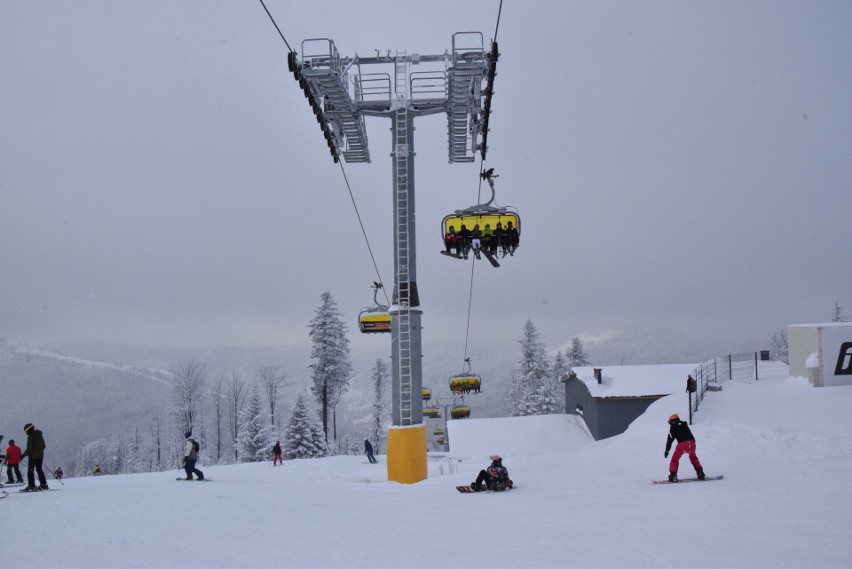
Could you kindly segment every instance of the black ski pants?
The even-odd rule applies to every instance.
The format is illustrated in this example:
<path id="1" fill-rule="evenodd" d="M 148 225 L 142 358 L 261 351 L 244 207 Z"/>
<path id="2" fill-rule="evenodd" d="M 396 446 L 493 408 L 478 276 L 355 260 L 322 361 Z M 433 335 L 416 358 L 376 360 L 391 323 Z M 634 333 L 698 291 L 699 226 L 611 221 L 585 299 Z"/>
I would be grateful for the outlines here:
<path id="1" fill-rule="evenodd" d="M 28 487 L 35 487 L 35 473 L 37 473 L 39 480 L 41 486 L 47 486 L 47 481 L 42 467 L 43 463 L 43 457 L 37 458 L 28 457 L 28 466 L 27 471 Z"/>
<path id="2" fill-rule="evenodd" d="M 7 465 L 6 472 L 7 470 L 7 483 L 11 484 L 15 482 L 22 484 L 23 480 L 18 463 L 13 465 Z M 15 477 L 12 476 L 14 471 Z"/>
<path id="3" fill-rule="evenodd" d="M 192 479 L 193 472 L 199 480 L 205 479 L 204 478 L 203 472 L 195 468 L 197 460 L 195 459 L 187 459 L 184 464 L 184 469 L 186 473 L 186 478 L 190 480 Z"/>

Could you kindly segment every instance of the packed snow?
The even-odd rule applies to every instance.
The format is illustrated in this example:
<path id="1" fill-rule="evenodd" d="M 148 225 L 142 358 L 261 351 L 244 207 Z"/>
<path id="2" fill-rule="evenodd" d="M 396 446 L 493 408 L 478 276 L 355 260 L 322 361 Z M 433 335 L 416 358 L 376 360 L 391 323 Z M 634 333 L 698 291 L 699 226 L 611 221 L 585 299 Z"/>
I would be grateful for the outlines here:
<path id="1" fill-rule="evenodd" d="M 595 442 L 577 417 L 564 415 L 455 421 L 450 423 L 451 453 L 429 455 L 429 479 L 409 486 L 388 481 L 382 454 L 373 466 L 361 455 L 295 460 L 276 467 L 261 463 L 201 467 L 211 482 L 177 482 L 182 471 L 80 478 L 49 482 L 60 491 L 20 495 L 13 487 L 0 505 L 5 515 L 2 568 L 249 568 L 590 567 L 852 567 L 852 386 L 812 388 L 804 378 L 789 378 L 783 364 L 757 381 L 724 383 L 722 391 L 708 393 L 692 424 L 699 456 L 708 475 L 724 474 L 724 481 L 656 486 L 649 481 L 666 477 L 668 461 L 663 456 L 669 414 L 688 416 L 686 394 L 680 392 L 657 401 L 621 435 Z M 500 453 L 518 488 L 504 493 L 458 494 L 453 487 L 471 482 L 493 453 Z M 681 477 L 694 474 L 685 456 L 681 461 Z"/>

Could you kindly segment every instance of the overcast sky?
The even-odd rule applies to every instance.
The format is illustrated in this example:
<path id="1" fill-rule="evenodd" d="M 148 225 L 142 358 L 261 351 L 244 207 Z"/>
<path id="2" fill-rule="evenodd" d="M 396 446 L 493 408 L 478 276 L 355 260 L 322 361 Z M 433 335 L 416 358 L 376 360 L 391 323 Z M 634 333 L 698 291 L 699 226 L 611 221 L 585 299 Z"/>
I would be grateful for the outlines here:
<path id="1" fill-rule="evenodd" d="M 525 319 L 533 318 L 549 343 L 591 330 L 649 326 L 767 337 L 785 325 L 827 320 L 836 301 L 852 311 L 852 2 L 530 1 L 505 2 L 497 34 L 500 50 L 486 164 L 497 170 L 497 202 L 518 207 L 523 223 L 521 249 L 498 270 L 482 262 L 474 268 L 471 335 L 518 339 Z M 332 162 L 312 112 L 286 65 L 286 48 L 258 1 L 96 0 L 30 2 L 2 0 L 0 15 L 0 337 L 28 342 L 90 338 L 186 346 L 307 342 L 307 325 L 323 291 L 330 291 L 353 328 L 359 308 L 371 304 L 375 273 L 339 167 Z M 487 42 L 495 36 L 499 0 L 266 2 L 294 50 L 307 38 L 332 37 L 342 55 L 374 55 L 375 49 L 439 55 L 450 48 L 453 31 L 482 31 Z M 445 214 L 477 203 L 479 163 L 448 164 L 446 117 L 437 115 L 416 119 L 417 257 L 425 342 L 464 339 L 472 265 L 441 256 L 440 221 Z M 367 119 L 372 164 L 344 164 L 383 278 L 392 284 L 390 120 Z"/>

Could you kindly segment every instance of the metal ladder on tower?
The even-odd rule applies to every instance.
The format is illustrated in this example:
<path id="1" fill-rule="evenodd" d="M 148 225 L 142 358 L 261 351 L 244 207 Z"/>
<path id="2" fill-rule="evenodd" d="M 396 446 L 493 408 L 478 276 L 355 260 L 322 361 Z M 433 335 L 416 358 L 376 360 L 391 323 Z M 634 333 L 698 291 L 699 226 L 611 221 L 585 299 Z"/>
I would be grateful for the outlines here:
<path id="1" fill-rule="evenodd" d="M 408 98 L 408 91 L 409 63 L 407 59 L 407 52 L 403 50 L 396 52 L 396 56 L 394 60 L 395 87 L 395 93 L 398 98 Z"/>
<path id="2" fill-rule="evenodd" d="M 402 425 L 411 425 L 413 408 L 411 348 L 411 290 L 409 274 L 410 246 L 408 191 L 409 186 L 408 155 L 408 110 L 405 104 L 398 106 L 395 111 L 396 173 L 397 237 L 397 273 L 396 278 L 398 290 L 398 324 L 397 361 L 400 385 L 400 421 Z"/>

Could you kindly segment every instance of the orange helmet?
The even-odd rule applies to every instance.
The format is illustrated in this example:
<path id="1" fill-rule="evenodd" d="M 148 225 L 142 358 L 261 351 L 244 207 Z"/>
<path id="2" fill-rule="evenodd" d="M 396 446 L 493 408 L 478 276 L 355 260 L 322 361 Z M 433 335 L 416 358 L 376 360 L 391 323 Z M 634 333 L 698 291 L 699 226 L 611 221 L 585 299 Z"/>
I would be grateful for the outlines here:
<path id="1" fill-rule="evenodd" d="M 671 423 L 675 421 L 680 419 L 679 418 L 678 414 L 673 414 L 669 417 L 668 422 Z"/>

